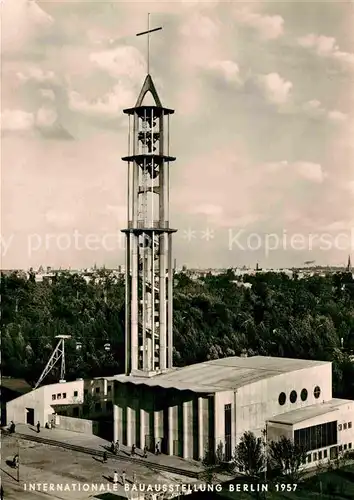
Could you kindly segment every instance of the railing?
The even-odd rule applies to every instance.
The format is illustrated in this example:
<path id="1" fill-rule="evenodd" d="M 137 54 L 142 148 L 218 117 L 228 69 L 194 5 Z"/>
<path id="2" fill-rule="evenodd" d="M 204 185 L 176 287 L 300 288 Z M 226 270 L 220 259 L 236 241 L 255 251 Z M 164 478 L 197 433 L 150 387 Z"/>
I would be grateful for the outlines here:
<path id="1" fill-rule="evenodd" d="M 142 229 L 147 228 L 152 229 L 150 228 L 157 229 L 168 229 L 169 227 L 169 221 L 163 221 L 165 222 L 147 220 L 147 221 L 139 219 L 135 224 L 133 221 L 129 221 L 128 224 L 128 229 Z"/>

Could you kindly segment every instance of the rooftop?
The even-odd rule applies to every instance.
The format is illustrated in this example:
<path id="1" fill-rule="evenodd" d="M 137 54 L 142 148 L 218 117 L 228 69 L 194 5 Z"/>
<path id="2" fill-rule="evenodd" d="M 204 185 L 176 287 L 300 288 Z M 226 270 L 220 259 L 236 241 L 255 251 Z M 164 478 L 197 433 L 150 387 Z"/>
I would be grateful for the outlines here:
<path id="1" fill-rule="evenodd" d="M 264 379 L 268 379 L 279 375 L 317 366 L 321 366 L 327 364 L 331 364 L 329 362 L 305 360 L 271 357 L 256 356 L 247 358 L 241 357 L 228 357 L 192 365 L 181 368 L 176 368 L 166 373 L 153 376 L 149 378 L 145 377 L 119 375 L 105 378 L 123 383 L 143 384 L 149 386 L 156 386 L 166 388 L 174 388 L 180 390 L 190 390 L 196 392 L 210 393 L 237 389 L 244 386 Z"/>
<path id="2" fill-rule="evenodd" d="M 332 412 L 334 413 L 339 410 L 340 407 L 344 405 L 349 404 L 353 405 L 354 402 L 350 400 L 338 399 L 331 399 L 330 401 L 324 402 L 319 404 L 313 405 L 307 407 L 301 408 L 282 414 L 273 417 L 268 421 L 271 422 L 283 424 L 294 425 L 303 421 L 319 416 Z M 333 419 L 335 419 L 335 415 L 333 415 Z"/>
<path id="3" fill-rule="evenodd" d="M 23 379 L 12 378 L 8 377 L 2 377 L 1 380 L 1 387 L 18 393 L 24 394 L 31 391 L 32 389 L 31 385 Z"/>

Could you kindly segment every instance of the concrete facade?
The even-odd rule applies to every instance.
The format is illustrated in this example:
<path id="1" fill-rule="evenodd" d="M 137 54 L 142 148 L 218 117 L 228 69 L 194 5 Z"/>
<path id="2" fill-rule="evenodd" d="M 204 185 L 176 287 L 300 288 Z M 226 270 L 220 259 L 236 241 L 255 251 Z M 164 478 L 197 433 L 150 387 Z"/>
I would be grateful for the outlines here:
<path id="1" fill-rule="evenodd" d="M 65 422 L 65 417 L 72 418 L 72 420 L 82 420 L 84 399 L 87 395 L 91 395 L 92 407 L 90 414 L 90 418 L 106 417 L 112 417 L 113 412 L 114 384 L 103 378 L 88 380 L 79 379 L 71 382 L 64 382 L 42 386 L 23 395 L 9 402 L 6 407 L 9 423 L 12 419 L 15 423 L 26 423 L 35 425 L 39 421 L 42 427 L 47 422 L 51 421 L 55 414 L 60 414 Z M 77 432 L 85 432 L 86 427 L 79 422 L 75 426 L 81 429 Z M 68 430 L 74 430 L 69 427 Z"/>
<path id="2" fill-rule="evenodd" d="M 183 381 L 183 371 L 193 367 L 182 368 L 169 378 L 157 376 L 145 382 L 134 377 L 125 377 L 124 381 L 117 375 L 115 383 L 114 416 L 114 439 L 119 439 L 122 444 L 130 446 L 134 444 L 139 448 L 146 446 L 153 452 L 156 442 L 161 443 L 161 452 L 189 459 L 202 459 L 207 451 L 215 453 L 220 445 L 229 460 L 245 431 L 251 431 L 258 437 L 262 437 L 262 431 L 266 430 L 268 441 L 276 440 L 283 436 L 293 439 L 295 431 L 299 428 L 336 420 L 343 430 L 338 436 L 338 451 L 351 448 L 354 444 L 353 426 L 354 420 L 354 401 L 332 400 L 332 370 L 331 363 L 303 361 L 299 369 L 280 370 L 271 374 L 264 367 L 264 378 L 254 373 L 255 382 L 238 382 L 236 374 L 234 381 L 222 379 L 224 385 L 234 384 L 237 388 L 230 390 L 214 390 L 212 377 L 206 378 L 205 387 L 201 384 L 199 393 L 196 384 L 191 380 L 190 389 L 178 388 L 177 378 Z M 257 359 L 250 359 L 240 363 L 240 372 L 250 380 L 249 371 L 243 367 L 256 365 Z M 290 426 L 286 421 L 287 415 L 297 414 L 299 412 L 300 422 Z M 286 359 L 264 358 L 265 362 L 286 363 Z M 284 416 L 284 422 L 273 422 L 280 416 Z M 236 358 L 229 358 L 231 363 L 233 359 L 236 366 L 239 362 Z M 262 359 L 258 356 L 258 364 L 262 367 Z M 205 390 L 210 379 L 210 391 Z M 226 364 L 227 359 L 220 360 L 220 364 Z M 309 409 L 305 415 L 300 414 L 305 409 Z M 171 386 L 166 388 L 167 379 Z M 228 413 L 229 425 L 225 420 Z M 314 415 L 309 420 L 307 414 Z M 198 371 L 198 364 L 193 369 Z M 332 403 L 336 408 L 330 409 Z M 210 371 L 214 369 L 210 363 Z"/>
<path id="3" fill-rule="evenodd" d="M 13 421 L 16 423 L 26 423 L 34 425 L 39 421 L 42 427 L 46 423 L 52 420 L 55 410 L 55 405 L 81 405 L 84 397 L 84 381 L 81 379 L 76 381 L 53 384 L 40 387 L 26 394 L 15 399 L 7 404 L 7 411 L 8 421 Z"/>
<path id="4" fill-rule="evenodd" d="M 309 412 L 299 410 L 291 411 L 283 415 L 278 415 L 269 420 L 267 424 L 267 435 L 269 441 L 278 440 L 281 436 L 285 436 L 293 440 L 295 436 L 296 431 L 316 426 L 330 422 L 336 422 L 337 438 L 336 443 L 330 446 L 322 446 L 309 451 L 307 455 L 307 464 L 315 465 L 323 460 L 328 460 L 354 448 L 354 401 L 346 400 L 335 399 L 326 401 L 319 405 L 318 409 L 314 406 L 305 408 Z M 307 418 L 306 413 L 309 415 L 313 414 L 314 416 Z"/>
<path id="5" fill-rule="evenodd" d="M 180 391 L 172 389 L 155 389 L 129 384 L 119 384 L 116 388 L 117 397 L 114 403 L 114 440 L 119 439 L 122 444 L 129 446 L 135 445 L 142 450 L 146 445 L 150 451 L 154 451 L 157 443 L 161 452 L 170 455 L 199 460 L 203 457 L 209 442 L 209 437 L 213 435 L 213 428 L 212 421 L 214 413 L 210 411 L 213 397 L 209 397 L 204 394 L 196 394 L 190 391 Z"/>

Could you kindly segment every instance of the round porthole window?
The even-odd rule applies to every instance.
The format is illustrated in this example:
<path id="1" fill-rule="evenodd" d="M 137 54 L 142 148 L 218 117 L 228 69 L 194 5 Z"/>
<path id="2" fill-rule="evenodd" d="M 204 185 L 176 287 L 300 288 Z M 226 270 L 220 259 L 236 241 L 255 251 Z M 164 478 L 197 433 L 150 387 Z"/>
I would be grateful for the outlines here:
<path id="1" fill-rule="evenodd" d="M 321 390 L 319 386 L 316 386 L 314 390 L 314 396 L 317 400 L 320 396 L 321 392 Z"/>
<path id="2" fill-rule="evenodd" d="M 294 389 L 292 392 L 291 390 L 290 397 L 290 401 L 291 403 L 295 403 L 297 399 L 297 393 Z"/>
<path id="3" fill-rule="evenodd" d="M 279 405 L 283 406 L 285 404 L 286 400 L 286 395 L 284 392 L 280 393 L 278 400 L 279 404 Z"/>
<path id="4" fill-rule="evenodd" d="M 302 389 L 301 393 L 300 397 L 301 395 L 301 400 L 304 401 L 306 401 L 308 396 L 308 392 L 305 388 L 303 389 Z"/>

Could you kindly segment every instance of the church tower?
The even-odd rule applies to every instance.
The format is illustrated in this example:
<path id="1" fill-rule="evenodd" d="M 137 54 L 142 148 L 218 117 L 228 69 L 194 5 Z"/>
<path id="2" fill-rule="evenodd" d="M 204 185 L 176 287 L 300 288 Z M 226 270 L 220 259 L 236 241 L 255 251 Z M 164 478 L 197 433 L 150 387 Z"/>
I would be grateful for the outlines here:
<path id="1" fill-rule="evenodd" d="M 172 322 L 173 308 L 173 280 L 172 235 L 176 230 L 169 227 L 169 211 L 170 163 L 176 160 L 169 153 L 169 117 L 175 111 L 163 107 L 149 72 L 146 77 L 134 108 L 123 110 L 129 117 L 128 156 L 122 158 L 128 165 L 128 216 L 127 229 L 122 230 L 126 235 L 125 306 L 125 375 L 152 376 L 172 368 L 173 344 Z"/>
<path id="2" fill-rule="evenodd" d="M 351 259 L 350 255 L 348 255 L 348 261 L 346 271 L 348 272 L 352 272 Z"/>

